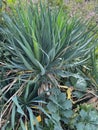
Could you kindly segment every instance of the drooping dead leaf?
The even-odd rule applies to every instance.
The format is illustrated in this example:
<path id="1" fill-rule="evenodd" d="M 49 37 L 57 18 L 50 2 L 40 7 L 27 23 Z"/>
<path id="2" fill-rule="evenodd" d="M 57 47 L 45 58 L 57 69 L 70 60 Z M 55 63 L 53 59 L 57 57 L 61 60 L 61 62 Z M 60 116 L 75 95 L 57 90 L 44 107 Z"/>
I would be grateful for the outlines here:
<path id="1" fill-rule="evenodd" d="M 67 92 L 67 99 L 70 99 L 71 101 L 72 93 L 72 89 L 70 88 L 68 88 L 66 92 Z"/>
<path id="2" fill-rule="evenodd" d="M 40 115 L 36 117 L 36 120 L 39 122 L 41 122 L 41 116 Z M 33 125 L 36 125 L 36 122 L 33 122 Z"/>
<path id="3" fill-rule="evenodd" d="M 66 98 L 71 100 L 72 95 L 73 87 L 63 86 L 64 85 L 59 85 L 59 88 L 65 92 L 66 92 L 67 96 L 68 97 Z"/>
<path id="4" fill-rule="evenodd" d="M 41 116 L 40 115 L 36 117 L 37 121 L 40 122 L 41 122 Z"/>

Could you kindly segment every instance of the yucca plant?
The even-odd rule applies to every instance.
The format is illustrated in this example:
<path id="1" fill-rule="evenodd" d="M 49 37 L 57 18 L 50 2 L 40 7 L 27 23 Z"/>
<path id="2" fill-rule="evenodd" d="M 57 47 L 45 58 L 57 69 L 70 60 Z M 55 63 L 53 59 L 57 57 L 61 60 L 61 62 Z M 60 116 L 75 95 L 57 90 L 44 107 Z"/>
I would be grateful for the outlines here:
<path id="1" fill-rule="evenodd" d="M 3 14 L 3 19 L 6 24 L 6 28 L 1 28 L 2 34 L 6 37 L 4 42 L 3 47 L 8 56 L 5 55 L 5 61 L 1 63 L 6 71 L 5 80 L 1 80 L 1 83 L 5 82 L 7 77 L 8 84 L 6 86 L 2 86 L 1 91 L 2 89 L 1 100 L 2 100 L 1 119 L 2 121 L 4 118 L 4 122 L 8 122 L 8 125 L 11 124 L 10 128 L 16 129 L 14 128 L 27 129 L 26 123 L 30 122 L 28 120 L 30 119 L 31 128 L 27 128 L 33 130 L 34 128 L 33 123 L 34 125 L 35 119 L 36 114 L 33 112 L 33 108 L 37 108 L 44 112 L 49 119 L 52 119 L 43 108 L 39 106 L 39 102 L 46 104 L 45 98 L 45 94 L 41 94 L 46 91 L 47 96 L 51 94 L 49 90 L 50 88 L 59 86 L 59 77 L 65 77 L 74 76 L 78 78 L 78 75 L 74 75 L 72 69 L 76 69 L 85 64 L 90 55 L 89 53 L 92 48 L 91 44 L 95 42 L 94 38 L 94 34 L 92 30 L 87 28 L 89 23 L 84 21 L 79 18 L 75 17 L 70 17 L 67 13 L 62 11 L 62 9 L 58 9 L 52 10 L 48 7 L 42 4 L 35 5 L 31 2 L 32 3 L 28 3 L 24 6 L 20 3 L 16 9 L 11 17 L 6 14 Z M 15 122 L 15 116 L 20 120 Z M 19 114 L 15 115 L 16 111 Z M 4 129 L 7 124 L 3 126 Z M 35 105 L 37 101 L 37 106 Z M 12 117 L 11 115 L 12 112 Z M 10 122 L 11 119 L 11 123 Z"/>

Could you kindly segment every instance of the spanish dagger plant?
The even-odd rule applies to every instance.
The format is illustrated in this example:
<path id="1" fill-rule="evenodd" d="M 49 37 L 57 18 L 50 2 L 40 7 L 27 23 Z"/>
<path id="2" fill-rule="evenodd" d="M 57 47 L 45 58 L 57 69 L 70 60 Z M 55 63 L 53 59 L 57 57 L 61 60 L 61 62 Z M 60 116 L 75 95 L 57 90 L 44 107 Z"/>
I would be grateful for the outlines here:
<path id="1" fill-rule="evenodd" d="M 59 69 L 63 69 L 70 68 L 70 66 L 77 66 L 83 63 L 87 57 L 90 50 L 86 47 L 91 43 L 93 39 L 93 34 L 91 31 L 87 30 L 87 23 L 86 23 L 75 17 L 73 18 L 69 18 L 69 16 L 61 10 L 56 10 L 52 11 L 48 8 L 44 7 L 41 4 L 40 7 L 36 6 L 32 7 L 33 6 L 28 5 L 29 7 L 24 12 L 24 8 L 18 9 L 17 10 L 17 14 L 16 14 L 11 18 L 5 14 L 4 15 L 4 19 L 6 22 L 6 27 L 5 32 L 7 41 L 7 45 L 5 42 L 5 49 L 10 52 L 11 56 L 11 58 L 7 63 L 13 68 L 18 68 L 21 72 L 21 68 L 24 72 L 24 70 L 30 70 L 34 73 L 43 75 L 51 71 L 52 72 Z"/>
<path id="2" fill-rule="evenodd" d="M 7 104 L 11 105 L 10 109 L 14 115 L 11 120 L 15 118 L 15 111 L 17 106 L 18 111 L 22 116 L 19 117 L 21 124 L 22 128 L 26 129 L 24 123 L 23 116 L 28 120 L 33 118 L 32 109 L 32 105 L 31 107 L 32 102 L 36 102 L 37 101 L 32 99 L 40 99 L 34 97 L 36 91 L 40 90 L 39 94 L 41 94 L 42 90 L 48 90 L 47 86 L 51 87 L 52 86 L 58 86 L 58 82 L 56 78 L 58 75 L 61 76 L 67 77 L 70 71 L 70 75 L 72 68 L 77 68 L 85 64 L 89 57 L 89 53 L 92 48 L 91 44 L 95 42 L 94 35 L 93 31 L 88 29 L 88 24 L 90 23 L 84 21 L 79 18 L 75 17 L 71 17 L 65 12 L 61 9 L 56 9 L 58 8 L 52 9 L 42 4 L 35 5 L 32 3 L 27 3 L 23 7 L 21 1 L 19 5 L 12 14 L 12 16 L 8 16 L 7 14 L 3 14 L 3 19 L 6 25 L 5 28 L 0 28 L 5 38 L 4 45 L 3 43 L 4 52 L 8 53 L 8 56 L 5 56 L 5 60 L 2 64 L 7 71 L 9 82 L 10 89 L 5 90 L 7 86 L 3 86 L 2 88 L 5 93 L 3 94 L 2 99 L 4 101 L 3 108 L 5 108 Z M 6 120 L 9 120 L 6 112 L 9 110 L 9 106 L 6 110 L 2 109 L 1 114 L 2 112 L 2 118 L 6 118 Z M 19 125 L 12 122 L 12 129 L 13 128 Z M 32 121 L 30 122 L 32 130 L 33 130 Z M 29 113 L 29 118 L 24 114 Z M 30 97 L 28 99 L 28 93 L 30 93 Z M 32 88 L 29 91 L 28 86 Z M 13 96 L 17 95 L 18 98 Z M 11 73 L 8 73 L 9 69 Z M 6 98 L 8 100 L 5 100 L 5 96 Z M 50 118 L 48 114 L 46 115 Z M 21 97 L 22 95 L 23 93 L 23 97 Z M 36 100 L 39 101 L 41 100 Z"/>

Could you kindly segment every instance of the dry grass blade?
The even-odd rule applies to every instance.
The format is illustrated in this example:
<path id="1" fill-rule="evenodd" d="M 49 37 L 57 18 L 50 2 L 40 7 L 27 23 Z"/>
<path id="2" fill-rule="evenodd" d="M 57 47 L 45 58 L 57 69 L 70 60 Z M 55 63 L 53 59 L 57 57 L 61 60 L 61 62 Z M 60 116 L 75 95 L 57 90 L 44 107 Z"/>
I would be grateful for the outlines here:
<path id="1" fill-rule="evenodd" d="M 12 108 L 12 98 L 17 95 L 17 96 L 20 96 L 21 95 L 24 89 L 25 84 L 26 85 L 27 81 L 25 82 L 20 87 L 10 98 L 4 105 L 2 108 L 0 119 L 1 121 L 4 120 L 6 118 L 6 120 L 8 119 Z M 15 83 L 15 81 L 18 81 L 16 79 L 11 83 L 11 86 Z M 14 83 L 12 84 L 12 83 Z M 10 108 L 10 109 L 9 109 Z M 10 110 L 10 111 L 9 111 Z"/>
<path id="2" fill-rule="evenodd" d="M 13 88 L 13 86 L 17 80 L 17 78 L 15 78 L 11 83 L 7 85 L 2 89 L 2 93 L 7 93 L 11 88 L 12 86 Z M 4 91 L 5 91 L 6 92 L 4 92 Z"/>

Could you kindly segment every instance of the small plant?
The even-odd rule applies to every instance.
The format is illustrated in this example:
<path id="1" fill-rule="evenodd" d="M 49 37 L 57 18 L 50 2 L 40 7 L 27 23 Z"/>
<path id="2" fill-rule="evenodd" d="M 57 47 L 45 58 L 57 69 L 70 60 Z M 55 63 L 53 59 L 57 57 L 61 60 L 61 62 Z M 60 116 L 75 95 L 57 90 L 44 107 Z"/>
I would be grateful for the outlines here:
<path id="1" fill-rule="evenodd" d="M 82 129 L 87 130 L 97 130 L 98 126 L 98 112 L 96 110 L 86 109 L 88 110 L 83 109 L 81 110 L 80 111 L 78 117 L 77 115 L 77 120 L 75 124 L 77 130 L 84 130 Z"/>
<path id="2" fill-rule="evenodd" d="M 50 114 L 53 121 L 52 121 L 49 119 L 45 119 L 45 122 L 48 128 L 49 126 L 49 129 L 52 124 L 52 129 L 55 130 L 63 130 L 62 125 L 61 121 L 62 122 L 67 126 L 68 125 L 73 114 L 72 108 L 72 104 L 70 100 L 68 100 L 65 93 L 61 93 L 59 89 L 57 88 L 55 88 L 51 90 L 52 94 L 49 98 L 49 102 L 47 106 L 49 113 Z"/>

